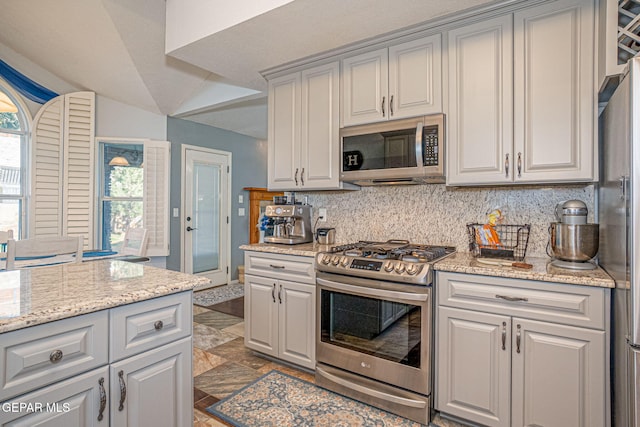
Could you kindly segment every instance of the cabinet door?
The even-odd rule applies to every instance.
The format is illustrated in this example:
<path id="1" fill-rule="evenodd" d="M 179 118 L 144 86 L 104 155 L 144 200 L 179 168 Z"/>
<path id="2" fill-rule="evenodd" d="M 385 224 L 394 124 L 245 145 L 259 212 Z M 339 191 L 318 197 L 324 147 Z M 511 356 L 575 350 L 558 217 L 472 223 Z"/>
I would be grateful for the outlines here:
<path id="1" fill-rule="evenodd" d="M 140 354 L 111 365 L 110 372 L 111 395 L 110 410 L 112 424 L 121 427 L 147 426 L 170 427 L 192 425 L 193 421 L 192 351 L 192 342 L 190 337 Z"/>
<path id="2" fill-rule="evenodd" d="M 442 112 L 441 35 L 437 34 L 432 36 L 390 47 L 389 52 L 389 119 L 396 119 Z"/>
<path id="3" fill-rule="evenodd" d="M 340 145 L 339 138 L 339 62 L 328 64 L 303 71 L 301 75 L 302 84 L 301 139 L 300 185 L 301 189 L 319 189 L 336 188 L 340 187 L 339 176 Z"/>
<path id="4" fill-rule="evenodd" d="M 595 179 L 594 156 L 594 120 L 597 104 L 594 77 L 594 37 L 595 19 L 594 2 L 589 0 L 561 0 L 517 12 L 514 16 L 514 88 L 515 181 L 529 182 L 560 181 L 590 181 Z"/>
<path id="5" fill-rule="evenodd" d="M 605 415 L 606 390 L 605 332 L 581 328 L 513 318 L 513 381 L 512 385 L 513 427 L 529 426 L 562 427 L 568 426 L 585 427 L 607 426 Z"/>
<path id="6" fill-rule="evenodd" d="M 278 316 L 277 291 L 277 280 L 245 274 L 245 311 L 246 315 L 245 322 L 245 345 L 249 348 L 277 357 L 278 353 Z"/>
<path id="7" fill-rule="evenodd" d="M 447 183 L 456 185 L 473 184 L 503 183 L 512 181 L 512 153 L 513 141 L 512 108 L 513 99 L 512 88 L 513 65 L 512 38 L 512 16 L 508 15 L 448 31 L 448 57 L 449 61 L 448 80 L 449 91 L 448 126 Z"/>
<path id="8" fill-rule="evenodd" d="M 300 171 L 299 161 L 300 157 L 299 149 L 300 131 L 300 73 L 291 74 L 269 81 L 268 110 L 268 186 L 270 190 L 281 190 L 296 189 Z"/>
<path id="9" fill-rule="evenodd" d="M 438 307 L 438 320 L 436 394 L 436 408 L 440 411 L 488 426 L 510 426 L 510 380 L 511 360 L 510 317 L 444 307 Z"/>
<path id="10" fill-rule="evenodd" d="M 0 410 L 0 426 L 25 427 L 35 426 L 46 427 L 70 427 L 109 426 L 109 413 L 107 396 L 109 391 L 109 372 L 106 366 L 21 396 L 11 401 L 2 402 L 2 410 Z M 19 408 L 19 404 L 30 405 L 25 408 Z"/>
<path id="11" fill-rule="evenodd" d="M 342 64 L 342 126 L 348 126 L 385 120 L 388 118 L 388 52 L 386 48 L 343 59 Z"/>
<path id="12" fill-rule="evenodd" d="M 279 358 L 315 370 L 315 326 L 316 298 L 315 286 L 292 282 L 280 281 L 278 285 L 279 325 Z"/>

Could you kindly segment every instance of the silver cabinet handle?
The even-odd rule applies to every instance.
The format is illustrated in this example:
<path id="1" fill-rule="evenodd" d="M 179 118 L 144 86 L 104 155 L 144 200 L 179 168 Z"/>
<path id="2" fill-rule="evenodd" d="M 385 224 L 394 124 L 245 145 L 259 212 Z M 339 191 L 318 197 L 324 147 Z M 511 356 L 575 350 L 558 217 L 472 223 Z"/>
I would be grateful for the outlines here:
<path id="1" fill-rule="evenodd" d="M 282 285 L 279 286 L 278 297 L 279 303 L 282 304 Z"/>
<path id="2" fill-rule="evenodd" d="M 301 173 L 301 185 L 304 186 L 304 176 L 305 168 L 302 168 Z"/>
<path id="3" fill-rule="evenodd" d="M 505 157 L 505 177 L 508 178 L 509 178 L 509 154 L 507 153 Z"/>
<path id="4" fill-rule="evenodd" d="M 124 404 L 126 397 L 126 385 L 123 377 L 124 373 L 122 369 L 118 372 L 120 391 L 120 398 L 118 410 L 122 412 L 124 408 Z"/>
<path id="5" fill-rule="evenodd" d="M 298 173 L 299 169 L 297 168 L 296 167 L 294 178 L 296 186 L 298 185 Z"/>
<path id="6" fill-rule="evenodd" d="M 519 353 L 521 352 L 520 348 L 521 344 L 521 326 L 519 323 L 517 326 L 516 341 L 517 353 Z"/>
<path id="7" fill-rule="evenodd" d="M 61 361 L 63 357 L 63 353 L 62 351 L 58 349 L 59 350 L 52 351 L 49 358 L 50 362 L 55 364 Z"/>
<path id="8" fill-rule="evenodd" d="M 160 320 L 159 320 L 154 323 L 154 328 L 159 331 L 159 330 L 163 329 L 163 322 Z"/>
<path id="9" fill-rule="evenodd" d="M 386 97 L 384 96 L 383 95 L 381 107 L 382 111 L 382 116 L 385 117 L 385 103 Z"/>
<path id="10" fill-rule="evenodd" d="M 506 326 L 506 322 L 503 322 L 502 324 L 503 328 L 502 333 L 502 350 L 506 350 L 506 337 L 507 333 Z"/>
<path id="11" fill-rule="evenodd" d="M 518 297 L 514 297 L 502 295 L 495 294 L 495 298 L 502 299 L 512 302 L 528 302 L 528 298 Z"/>
<path id="12" fill-rule="evenodd" d="M 391 95 L 390 100 L 389 106 L 390 112 L 390 116 L 393 116 L 394 113 L 393 108 L 393 97 L 394 99 L 393 95 Z"/>
<path id="13" fill-rule="evenodd" d="M 521 152 L 518 152 L 517 165 L 518 174 L 518 178 L 522 177 L 521 176 L 522 168 L 522 156 Z"/>
<path id="14" fill-rule="evenodd" d="M 99 412 L 97 419 L 98 421 L 102 421 L 104 417 L 103 413 L 106 407 L 107 400 L 106 397 L 106 392 L 104 386 L 104 377 L 101 377 L 98 382 L 99 384 L 99 397 L 100 401 Z"/>
<path id="15" fill-rule="evenodd" d="M 270 267 L 276 269 L 285 269 L 285 266 L 275 265 L 270 264 Z"/>
<path id="16" fill-rule="evenodd" d="M 620 185 L 620 198 L 621 200 L 625 200 L 626 198 L 626 182 L 627 178 L 625 176 L 621 176 L 619 179 Z"/>
<path id="17" fill-rule="evenodd" d="M 274 303 L 276 302 L 275 295 L 276 284 L 274 282 L 272 289 L 272 298 Z"/>

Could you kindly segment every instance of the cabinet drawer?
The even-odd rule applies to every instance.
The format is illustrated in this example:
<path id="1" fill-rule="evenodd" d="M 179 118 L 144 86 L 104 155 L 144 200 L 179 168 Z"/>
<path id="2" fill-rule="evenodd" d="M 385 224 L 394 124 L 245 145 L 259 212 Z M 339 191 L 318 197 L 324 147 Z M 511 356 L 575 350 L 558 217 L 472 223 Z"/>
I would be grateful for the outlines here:
<path id="1" fill-rule="evenodd" d="M 297 256 L 248 251 L 245 254 L 245 274 L 249 274 L 277 279 L 292 280 L 305 283 L 315 284 L 315 279 L 314 258 L 308 257 Z"/>
<path id="2" fill-rule="evenodd" d="M 445 272 L 438 272 L 436 286 L 439 305 L 521 317 L 604 330 L 606 310 L 605 289 L 582 286 L 576 286 L 544 282 Z"/>
<path id="3" fill-rule="evenodd" d="M 107 310 L 93 313 L 2 334 L 0 349 L 0 401 L 100 366 L 108 363 L 108 319 Z"/>
<path id="4" fill-rule="evenodd" d="M 191 335 L 192 325 L 192 293 L 189 291 L 132 304 L 115 308 L 110 311 L 110 332 L 111 336 L 110 361 L 116 361 Z"/>

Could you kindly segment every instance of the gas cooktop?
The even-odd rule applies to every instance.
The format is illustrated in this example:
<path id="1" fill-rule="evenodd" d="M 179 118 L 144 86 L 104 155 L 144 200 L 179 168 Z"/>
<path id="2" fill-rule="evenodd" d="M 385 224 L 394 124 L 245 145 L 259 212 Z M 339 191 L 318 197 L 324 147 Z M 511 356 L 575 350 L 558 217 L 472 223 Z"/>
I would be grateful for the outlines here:
<path id="1" fill-rule="evenodd" d="M 415 244 L 402 240 L 390 240 L 385 242 L 360 241 L 355 243 L 332 247 L 329 251 L 321 252 L 316 255 L 316 269 L 320 271 L 369 278 L 414 284 L 429 285 L 432 281 L 432 273 L 431 264 L 455 252 L 455 247 Z"/>

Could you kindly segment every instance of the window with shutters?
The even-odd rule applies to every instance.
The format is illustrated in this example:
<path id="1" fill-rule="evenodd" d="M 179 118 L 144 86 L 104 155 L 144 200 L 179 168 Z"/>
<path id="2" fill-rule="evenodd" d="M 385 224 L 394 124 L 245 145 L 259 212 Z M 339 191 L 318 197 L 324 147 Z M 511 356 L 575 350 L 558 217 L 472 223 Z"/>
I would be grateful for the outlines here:
<path id="1" fill-rule="evenodd" d="M 98 204 L 100 245 L 102 249 L 118 251 L 122 243 L 125 231 L 131 227 L 141 227 L 147 229 L 149 241 L 147 251 L 148 256 L 168 256 L 169 195 L 169 162 L 170 144 L 165 141 L 137 140 L 117 140 L 109 138 L 98 138 L 99 154 L 99 199 Z"/>
<path id="2" fill-rule="evenodd" d="M 22 234 L 25 221 L 25 201 L 26 151 L 28 132 L 28 125 L 27 116 L 21 104 L 11 90 L 5 87 L 0 82 L 0 231 L 12 230 L 15 238 L 19 238 Z"/>

